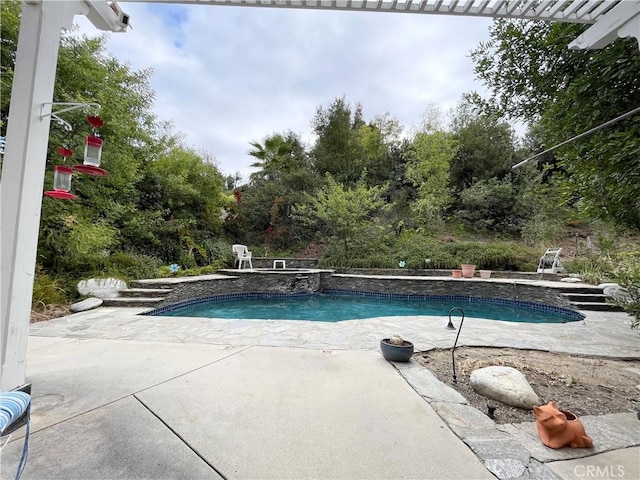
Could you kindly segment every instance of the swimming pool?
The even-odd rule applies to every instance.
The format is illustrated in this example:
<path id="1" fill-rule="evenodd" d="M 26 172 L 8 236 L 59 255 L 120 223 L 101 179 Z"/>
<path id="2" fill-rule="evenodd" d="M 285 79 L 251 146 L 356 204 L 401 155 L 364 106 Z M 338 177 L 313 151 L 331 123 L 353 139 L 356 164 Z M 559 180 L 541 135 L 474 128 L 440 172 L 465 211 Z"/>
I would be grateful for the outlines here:
<path id="1" fill-rule="evenodd" d="M 540 323 L 563 323 L 582 320 L 584 316 L 575 310 L 515 300 L 493 299 L 456 296 L 438 296 L 342 292 L 335 291 L 312 294 L 240 294 L 209 297 L 182 302 L 145 313 L 149 315 L 235 319 L 276 320 L 301 320 L 325 322 L 335 322 L 378 317 L 401 316 L 447 316 L 451 308 L 458 307 L 463 309 L 466 317 L 470 317 L 515 322 Z"/>

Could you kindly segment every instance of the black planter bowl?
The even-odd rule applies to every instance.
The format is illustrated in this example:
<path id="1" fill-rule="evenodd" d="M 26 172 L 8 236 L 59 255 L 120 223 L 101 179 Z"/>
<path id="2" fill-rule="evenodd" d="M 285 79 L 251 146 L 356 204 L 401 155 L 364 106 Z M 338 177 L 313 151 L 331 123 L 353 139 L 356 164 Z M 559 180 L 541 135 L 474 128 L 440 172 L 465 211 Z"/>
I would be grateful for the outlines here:
<path id="1" fill-rule="evenodd" d="M 389 361 L 400 362 L 408 362 L 413 354 L 414 350 L 414 346 L 411 342 L 404 340 L 402 345 L 391 344 L 389 338 L 380 340 L 380 345 L 381 351 L 385 359 Z"/>

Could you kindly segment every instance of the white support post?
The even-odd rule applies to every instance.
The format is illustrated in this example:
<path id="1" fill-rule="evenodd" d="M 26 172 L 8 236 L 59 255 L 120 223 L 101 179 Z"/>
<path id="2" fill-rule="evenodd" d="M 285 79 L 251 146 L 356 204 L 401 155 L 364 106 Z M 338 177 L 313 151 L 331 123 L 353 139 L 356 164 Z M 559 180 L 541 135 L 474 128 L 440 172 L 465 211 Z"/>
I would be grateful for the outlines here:
<path id="1" fill-rule="evenodd" d="M 22 13 L 7 129 L 5 152 L 0 183 L 1 241 L 0 266 L 1 273 L 0 320 L 1 367 L 0 374 L 0 392 L 11 389 L 25 383 L 27 339 L 36 259 L 37 245 L 50 121 L 50 117 L 41 119 L 41 104 L 52 102 L 61 29 L 71 25 L 75 11 L 78 7 L 77 2 L 43 1 L 22 1 Z"/>

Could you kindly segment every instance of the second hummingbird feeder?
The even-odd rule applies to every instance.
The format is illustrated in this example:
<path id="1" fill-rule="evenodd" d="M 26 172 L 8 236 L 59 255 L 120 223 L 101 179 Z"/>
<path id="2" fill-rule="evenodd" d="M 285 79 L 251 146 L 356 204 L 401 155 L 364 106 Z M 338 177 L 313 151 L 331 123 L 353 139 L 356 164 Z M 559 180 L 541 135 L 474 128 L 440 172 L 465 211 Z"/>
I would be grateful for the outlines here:
<path id="1" fill-rule="evenodd" d="M 95 167 L 99 167 L 101 159 L 102 148 L 103 144 L 103 140 L 97 137 L 91 136 L 87 136 L 85 141 L 84 158 L 84 165 L 90 165 Z"/>
<path id="2" fill-rule="evenodd" d="M 95 129 L 101 127 L 103 124 L 102 120 L 98 117 L 94 116 L 89 116 L 87 119 L 88 123 L 94 128 L 94 134 L 86 137 L 85 142 L 83 165 L 78 165 L 74 166 L 74 169 L 83 173 L 95 176 L 103 176 L 108 175 L 108 172 L 100 167 L 101 156 L 103 144 L 103 140 L 96 135 Z"/>

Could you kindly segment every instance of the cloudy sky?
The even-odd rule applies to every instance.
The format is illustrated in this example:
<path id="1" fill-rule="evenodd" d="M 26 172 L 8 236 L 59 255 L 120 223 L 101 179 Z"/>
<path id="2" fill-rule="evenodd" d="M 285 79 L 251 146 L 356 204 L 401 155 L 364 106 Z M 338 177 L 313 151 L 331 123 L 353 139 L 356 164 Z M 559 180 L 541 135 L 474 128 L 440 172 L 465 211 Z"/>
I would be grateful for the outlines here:
<path id="1" fill-rule="evenodd" d="M 107 51 L 136 69 L 152 68 L 154 72 L 151 82 L 156 94 L 155 112 L 160 119 L 172 121 L 176 131 L 183 133 L 187 145 L 208 151 L 215 157 L 222 172 L 229 174 L 240 171 L 246 179 L 251 171 L 250 142 L 261 141 L 269 134 L 291 130 L 300 133 L 307 143 L 313 140 L 311 122 L 318 107 L 327 106 L 336 98 L 344 95 L 349 103 L 361 102 L 366 120 L 389 111 L 407 130 L 418 123 L 430 104 L 437 104 L 445 111 L 455 106 L 464 92 L 484 90 L 475 78 L 469 51 L 488 38 L 489 19 L 388 13 L 347 12 L 173 4 L 119 3 L 131 17 L 132 31 L 110 35 Z M 75 17 L 84 34 L 98 33 L 84 17 Z"/>

